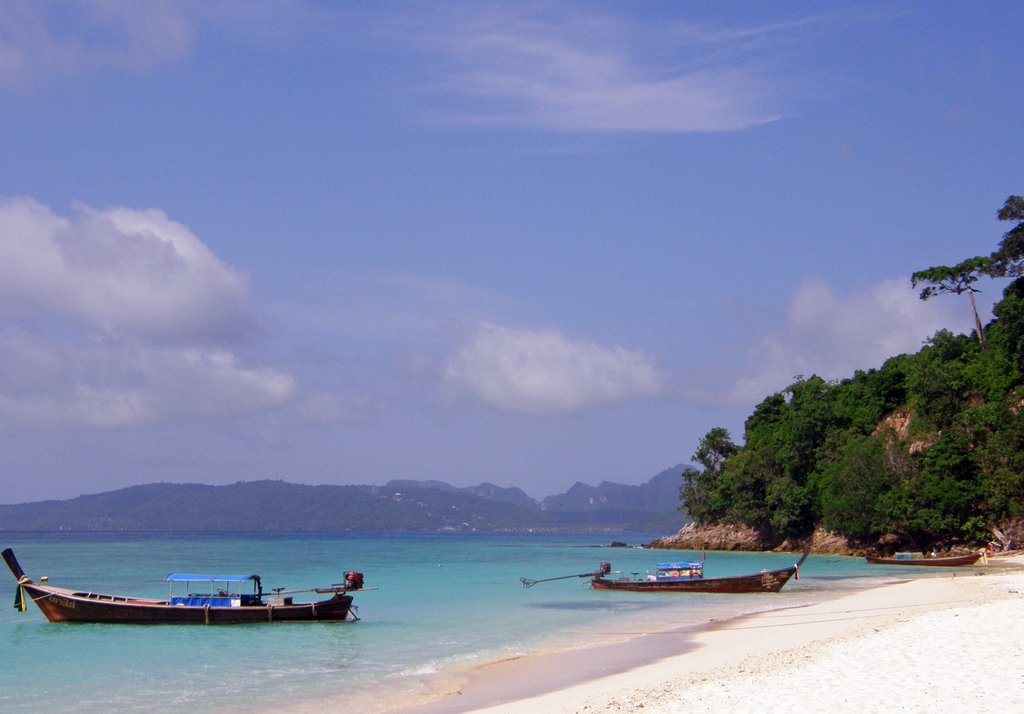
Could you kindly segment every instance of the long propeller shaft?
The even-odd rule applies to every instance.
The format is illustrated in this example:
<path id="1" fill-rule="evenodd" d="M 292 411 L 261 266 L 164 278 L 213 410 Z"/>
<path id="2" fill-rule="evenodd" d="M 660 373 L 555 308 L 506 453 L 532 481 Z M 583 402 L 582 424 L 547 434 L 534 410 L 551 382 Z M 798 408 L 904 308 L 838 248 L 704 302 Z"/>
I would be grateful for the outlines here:
<path id="1" fill-rule="evenodd" d="M 524 588 L 529 588 L 539 583 L 565 579 L 577 578 L 596 577 L 603 574 L 600 570 L 596 572 L 570 575 L 541 579 L 536 579 L 520 578 Z"/>

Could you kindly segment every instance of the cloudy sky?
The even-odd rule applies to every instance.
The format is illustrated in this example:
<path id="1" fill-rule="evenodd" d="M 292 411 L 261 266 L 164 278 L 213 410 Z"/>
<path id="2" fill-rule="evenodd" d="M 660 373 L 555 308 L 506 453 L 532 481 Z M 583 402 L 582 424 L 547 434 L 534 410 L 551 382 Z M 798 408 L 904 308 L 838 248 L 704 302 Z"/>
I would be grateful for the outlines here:
<path id="1" fill-rule="evenodd" d="M 738 440 L 752 407 L 802 374 L 838 379 L 919 347 L 936 329 L 970 330 L 969 306 L 952 295 L 921 303 L 908 281 L 912 271 L 991 252 L 1007 227 L 994 217 L 1007 195 L 1024 192 L 1019 6 L 1002 2 L 487 3 L 483 2 L 44 2 L 8 0 L 0 10 L 0 504 L 69 497 L 153 481 L 224 483 L 268 478 L 313 484 L 382 483 L 394 477 L 519 486 L 537 498 L 562 491 L 576 481 L 638 483 L 689 458 L 708 429 L 724 425 Z M 989 282 L 980 298 L 986 315 L 1003 285 Z"/>

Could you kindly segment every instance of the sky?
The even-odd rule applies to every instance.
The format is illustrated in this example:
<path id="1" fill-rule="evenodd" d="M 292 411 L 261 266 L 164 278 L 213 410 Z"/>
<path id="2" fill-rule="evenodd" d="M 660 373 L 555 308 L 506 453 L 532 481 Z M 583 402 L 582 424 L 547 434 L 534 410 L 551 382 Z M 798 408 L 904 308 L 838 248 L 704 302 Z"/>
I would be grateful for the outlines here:
<path id="1" fill-rule="evenodd" d="M 994 215 L 1007 196 L 1024 192 L 1019 4 L 1004 2 L 570 2 L 58 1 L 5 0 L 0 12 L 0 504 L 59 499 L 157 481 L 219 484 L 274 478 L 304 484 L 381 484 L 395 478 L 520 487 L 536 499 L 562 492 L 577 481 L 636 484 L 689 459 L 708 429 L 725 426 L 739 443 L 753 406 L 803 375 L 838 380 L 920 347 L 939 329 L 968 333 L 972 322 L 967 301 L 951 294 L 922 302 L 909 282 L 913 271 L 990 253 L 1009 226 Z M 988 280 L 977 298 L 986 321 L 1005 284 Z"/>

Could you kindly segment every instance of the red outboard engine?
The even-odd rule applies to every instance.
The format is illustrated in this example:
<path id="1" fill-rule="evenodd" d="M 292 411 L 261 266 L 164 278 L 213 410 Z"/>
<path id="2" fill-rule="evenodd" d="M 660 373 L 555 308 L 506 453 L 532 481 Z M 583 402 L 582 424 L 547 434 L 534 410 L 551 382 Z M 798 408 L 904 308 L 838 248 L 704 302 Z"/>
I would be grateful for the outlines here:
<path id="1" fill-rule="evenodd" d="M 602 562 L 600 566 L 600 575 L 606 575 L 611 573 L 611 566 L 609 562 Z"/>
<path id="2" fill-rule="evenodd" d="M 363 588 L 364 581 L 364 577 L 363 573 L 355 571 L 349 571 L 345 573 L 345 584 L 347 589 L 358 590 Z"/>

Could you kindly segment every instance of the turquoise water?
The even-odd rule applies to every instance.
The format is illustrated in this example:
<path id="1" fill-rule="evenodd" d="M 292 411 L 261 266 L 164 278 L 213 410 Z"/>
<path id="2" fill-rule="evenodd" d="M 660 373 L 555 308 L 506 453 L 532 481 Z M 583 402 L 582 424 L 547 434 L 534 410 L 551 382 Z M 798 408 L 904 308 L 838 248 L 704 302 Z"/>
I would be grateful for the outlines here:
<path id="1" fill-rule="evenodd" d="M 542 578 L 596 570 L 601 561 L 610 561 L 615 571 L 646 573 L 657 561 L 700 558 L 699 552 L 597 547 L 607 542 L 601 535 L 529 534 L 475 535 L 443 534 L 0 534 L 0 547 L 12 547 L 29 577 L 49 576 L 51 584 L 116 594 L 166 597 L 168 572 L 253 572 L 262 575 L 264 589 L 309 587 L 339 582 L 347 569 L 364 571 L 368 590 L 356 595 L 360 623 L 307 623 L 213 627 L 50 624 L 31 603 L 26 614 L 14 611 L 15 581 L 0 572 L 0 711 L 19 712 L 42 706 L 61 711 L 215 712 L 266 709 L 343 693 L 364 711 L 377 700 L 420 693 L 438 673 L 527 652 L 610 640 L 624 633 L 700 624 L 746 612 L 804 604 L 834 595 L 837 590 L 865 587 L 893 574 L 853 558 L 812 556 L 780 595 L 682 596 L 591 591 L 585 578 L 551 582 L 523 589 L 519 577 Z M 795 560 L 791 554 L 708 553 L 706 578 L 787 566 Z M 632 544 L 649 542 L 652 533 L 615 537 Z"/>

